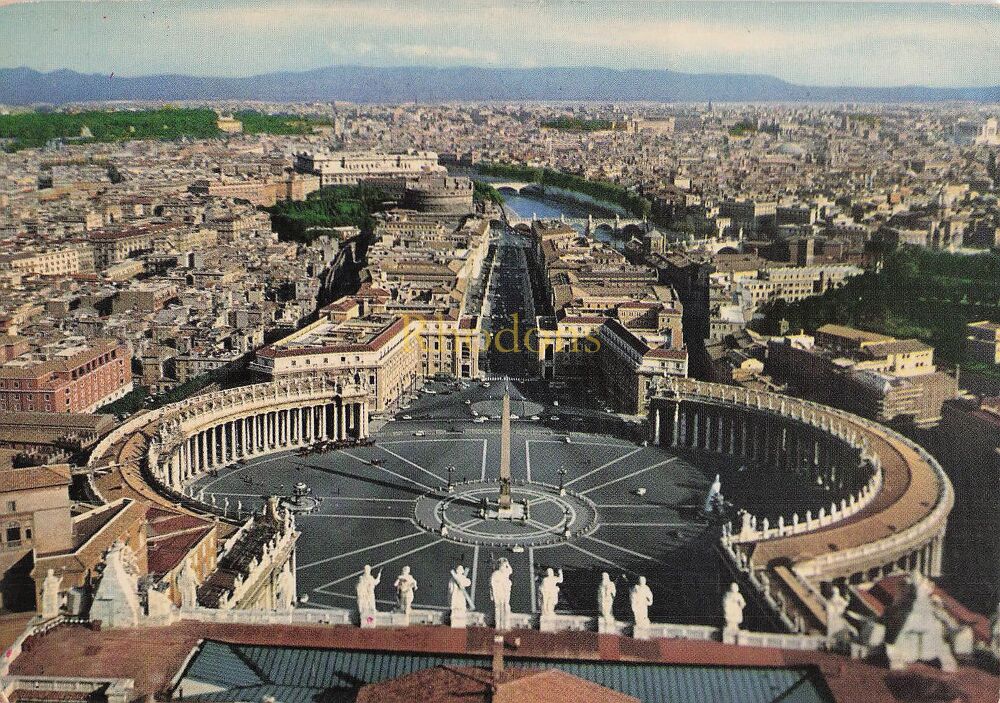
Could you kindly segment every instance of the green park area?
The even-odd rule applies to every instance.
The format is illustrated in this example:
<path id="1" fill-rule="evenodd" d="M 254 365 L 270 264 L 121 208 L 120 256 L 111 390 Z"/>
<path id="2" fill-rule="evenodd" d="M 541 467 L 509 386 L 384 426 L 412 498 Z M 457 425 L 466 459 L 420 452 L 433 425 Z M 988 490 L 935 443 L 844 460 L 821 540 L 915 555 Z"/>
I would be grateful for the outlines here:
<path id="1" fill-rule="evenodd" d="M 279 114 L 268 114 L 252 111 L 240 111 L 233 114 L 234 118 L 242 122 L 244 132 L 251 134 L 268 134 L 287 135 L 308 134 L 313 132 L 317 127 L 330 126 L 330 121 L 316 118 Z"/>
<path id="2" fill-rule="evenodd" d="M 373 213 L 382 209 L 389 196 L 382 190 L 368 185 L 327 187 L 312 193 L 303 201 L 285 201 L 267 209 L 271 216 L 272 226 L 281 240 L 308 243 L 322 235 L 327 227 L 356 226 L 366 235 L 371 233 L 374 227 Z"/>
<path id="3" fill-rule="evenodd" d="M 648 217 L 651 210 L 651 202 L 640 195 L 632 192 L 620 185 L 604 181 L 593 181 L 579 176 L 550 169 L 510 164 L 481 164 L 478 168 L 481 175 L 538 183 L 539 185 L 569 190 L 589 196 L 595 199 L 621 207 L 636 217 Z"/>
<path id="4" fill-rule="evenodd" d="M 491 184 L 478 181 L 473 181 L 473 186 L 474 190 L 473 197 L 476 202 L 492 202 L 498 204 L 503 203 L 503 196 Z"/>
<path id="5" fill-rule="evenodd" d="M 995 370 L 968 361 L 963 354 L 967 323 L 979 320 L 1000 321 L 1000 254 L 961 255 L 908 246 L 883 252 L 878 258 L 879 264 L 847 282 L 843 287 L 792 304 L 776 300 L 763 308 L 764 317 L 755 324 L 759 332 L 778 334 L 783 330 L 812 332 L 823 324 L 836 323 L 902 338 L 917 338 L 935 347 L 937 360 L 949 365 L 961 364 L 963 369 L 1000 376 Z"/>
<path id="6" fill-rule="evenodd" d="M 183 138 L 215 138 L 224 134 L 216 125 L 217 116 L 214 110 L 164 107 L 158 109 L 129 111 L 27 112 L 0 116 L 0 138 L 6 151 L 42 147 L 55 140 L 77 143 L 112 142 L 141 139 L 152 140 L 173 140 Z M 271 115 L 250 111 L 235 113 L 235 118 L 243 122 L 244 131 L 248 133 L 303 134 L 327 123 L 321 120 L 290 115 Z"/>

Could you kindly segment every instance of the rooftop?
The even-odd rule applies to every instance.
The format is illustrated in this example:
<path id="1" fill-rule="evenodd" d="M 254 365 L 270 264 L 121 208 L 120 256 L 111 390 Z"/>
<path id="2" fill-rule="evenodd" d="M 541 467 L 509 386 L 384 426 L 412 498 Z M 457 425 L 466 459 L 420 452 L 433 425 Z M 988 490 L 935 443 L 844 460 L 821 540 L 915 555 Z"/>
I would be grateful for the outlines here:
<path id="1" fill-rule="evenodd" d="M 184 692 L 188 697 L 214 701 L 259 700 L 264 695 L 274 695 L 287 703 L 306 703 L 348 681 L 352 686 L 442 664 L 457 666 L 488 666 L 493 630 L 481 628 L 458 630 L 442 627 L 372 630 L 324 626 L 250 625 L 183 622 L 167 627 L 96 631 L 78 626 L 64 626 L 36 639 L 13 664 L 12 675 L 62 675 L 134 678 L 137 698 L 165 690 L 201 640 L 206 642 L 185 670 L 185 681 L 203 677 L 223 690 L 195 697 L 193 684 Z M 947 680 L 965 691 L 969 700 L 993 700 L 1000 682 L 995 675 L 965 667 L 949 678 L 930 666 L 917 665 L 902 674 L 831 654 L 726 645 L 720 643 L 679 640 L 636 641 L 630 638 L 592 633 L 548 633 L 516 631 L 520 646 L 506 657 L 509 666 L 554 667 L 621 691 L 647 701 L 664 701 L 663 691 L 674 693 L 670 703 L 705 702 L 704 691 L 714 691 L 713 703 L 752 703 L 775 700 L 785 693 L 802 696 L 783 700 L 858 702 L 858 691 L 865 691 L 865 703 L 901 703 L 893 693 L 901 676 Z"/>

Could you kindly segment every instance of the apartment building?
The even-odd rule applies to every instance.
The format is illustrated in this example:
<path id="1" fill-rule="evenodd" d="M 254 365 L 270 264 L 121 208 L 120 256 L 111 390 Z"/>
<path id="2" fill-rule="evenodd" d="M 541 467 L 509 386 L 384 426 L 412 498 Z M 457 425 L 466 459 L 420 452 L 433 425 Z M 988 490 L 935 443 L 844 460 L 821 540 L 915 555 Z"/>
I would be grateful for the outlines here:
<path id="1" fill-rule="evenodd" d="M 88 340 L 74 337 L 41 347 L 36 351 L 20 355 L 0 366 L 0 411 L 27 411 L 87 413 L 130 392 L 133 386 L 129 351 L 115 340 Z"/>

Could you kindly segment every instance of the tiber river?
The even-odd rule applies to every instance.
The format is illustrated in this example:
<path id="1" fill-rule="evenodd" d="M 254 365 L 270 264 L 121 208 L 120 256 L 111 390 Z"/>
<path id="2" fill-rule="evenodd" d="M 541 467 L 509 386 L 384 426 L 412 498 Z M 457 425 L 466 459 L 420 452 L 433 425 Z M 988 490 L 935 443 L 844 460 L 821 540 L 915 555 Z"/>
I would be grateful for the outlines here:
<path id="1" fill-rule="evenodd" d="M 607 213 L 583 204 L 554 200 L 531 194 L 524 194 L 516 195 L 504 191 L 503 195 L 506 206 L 524 218 L 530 218 L 536 216 L 541 219 L 558 219 L 562 214 L 569 218 L 586 218 L 588 214 L 592 214 L 595 218 L 604 218 L 608 217 Z M 618 249 L 623 249 L 624 240 L 613 238 L 604 228 L 595 233 L 595 239 L 608 243 Z M 476 179 L 490 182 L 491 178 L 483 177 Z M 583 233 L 583 226 L 577 228 Z"/>

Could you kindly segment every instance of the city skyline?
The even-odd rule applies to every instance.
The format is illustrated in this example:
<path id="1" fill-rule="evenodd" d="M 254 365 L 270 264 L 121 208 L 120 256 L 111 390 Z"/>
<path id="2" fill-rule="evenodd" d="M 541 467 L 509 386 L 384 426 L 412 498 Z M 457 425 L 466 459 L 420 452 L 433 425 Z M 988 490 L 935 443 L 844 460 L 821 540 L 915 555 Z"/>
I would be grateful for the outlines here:
<path id="1" fill-rule="evenodd" d="M 364 4 L 356 2 L 266 3 L 229 0 L 211 5 L 201 2 L 16 2 L 0 6 L 0 68 L 27 67 L 44 71 L 63 69 L 120 76 L 171 74 L 230 77 L 333 66 L 398 66 L 519 68 L 588 66 L 704 73 L 765 74 L 795 83 L 816 86 L 894 86 L 965 87 L 991 84 L 987 66 L 1000 64 L 1000 8 L 994 4 L 733 2 L 634 3 L 625 14 L 620 6 L 604 2 L 494 4 L 470 1 L 455 9 L 438 2 Z"/>

